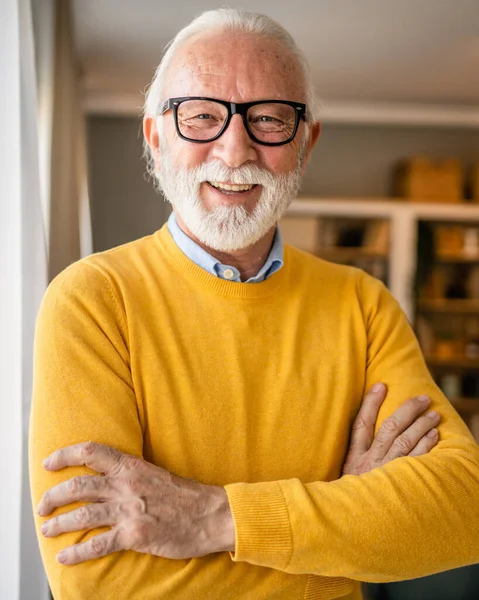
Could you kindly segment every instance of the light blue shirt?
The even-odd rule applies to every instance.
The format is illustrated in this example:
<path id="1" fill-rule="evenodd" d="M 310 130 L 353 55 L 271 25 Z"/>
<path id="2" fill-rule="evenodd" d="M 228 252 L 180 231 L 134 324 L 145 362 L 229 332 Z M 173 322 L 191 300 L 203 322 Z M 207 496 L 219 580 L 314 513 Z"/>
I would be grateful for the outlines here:
<path id="1" fill-rule="evenodd" d="M 207 252 L 182 231 L 177 222 L 174 212 L 172 212 L 168 220 L 168 228 L 176 244 L 185 255 L 197 265 L 213 275 L 226 280 L 237 282 L 241 282 L 239 271 L 234 266 L 224 265 L 214 257 Z M 277 226 L 275 233 L 271 250 L 266 262 L 256 276 L 249 278 L 245 283 L 258 283 L 263 281 L 269 277 L 283 266 L 283 245 L 281 235 Z"/>

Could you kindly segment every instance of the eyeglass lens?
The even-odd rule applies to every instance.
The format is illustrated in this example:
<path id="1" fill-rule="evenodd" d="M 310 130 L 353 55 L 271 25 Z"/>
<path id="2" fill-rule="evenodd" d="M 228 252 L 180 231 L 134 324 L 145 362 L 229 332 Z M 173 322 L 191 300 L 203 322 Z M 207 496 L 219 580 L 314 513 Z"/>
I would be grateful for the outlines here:
<path id="1" fill-rule="evenodd" d="M 228 109 L 222 104 L 208 100 L 186 100 L 179 105 L 177 111 L 178 127 L 183 136 L 190 139 L 200 141 L 207 141 L 216 137 L 221 130 L 228 117 Z M 295 108 L 286 104 L 278 103 L 265 103 L 251 106 L 248 110 L 246 116 L 247 126 L 254 137 L 263 142 L 274 143 L 287 141 L 293 136 L 297 117 Z"/>

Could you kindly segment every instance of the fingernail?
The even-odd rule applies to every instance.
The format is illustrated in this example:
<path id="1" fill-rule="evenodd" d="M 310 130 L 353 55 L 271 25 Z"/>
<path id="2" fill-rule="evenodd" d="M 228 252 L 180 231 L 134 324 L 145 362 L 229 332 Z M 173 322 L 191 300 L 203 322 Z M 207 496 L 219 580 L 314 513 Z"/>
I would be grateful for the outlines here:
<path id="1" fill-rule="evenodd" d="M 50 458 L 46 458 L 43 462 L 42 464 L 44 468 L 48 468 L 50 464 Z"/>
<path id="2" fill-rule="evenodd" d="M 384 388 L 384 384 L 382 383 L 377 383 L 372 387 L 372 391 L 376 393 L 382 391 Z"/>
<path id="3" fill-rule="evenodd" d="M 417 396 L 417 398 L 420 402 L 426 403 L 429 403 L 430 401 L 430 400 L 429 396 L 425 395 L 421 395 Z"/>
<path id="4" fill-rule="evenodd" d="M 435 418 L 440 415 L 435 411 L 431 411 L 427 413 L 427 417 L 431 418 Z"/>
<path id="5" fill-rule="evenodd" d="M 44 536 L 47 533 L 48 529 L 48 524 L 46 521 L 41 527 L 41 532 Z"/>
<path id="6" fill-rule="evenodd" d="M 63 564 L 67 562 L 67 554 L 65 551 L 61 551 L 56 557 L 57 562 L 58 562 Z"/>
<path id="7" fill-rule="evenodd" d="M 427 433 L 427 437 L 432 438 L 438 437 L 437 436 L 438 434 L 438 430 L 434 428 Z"/>

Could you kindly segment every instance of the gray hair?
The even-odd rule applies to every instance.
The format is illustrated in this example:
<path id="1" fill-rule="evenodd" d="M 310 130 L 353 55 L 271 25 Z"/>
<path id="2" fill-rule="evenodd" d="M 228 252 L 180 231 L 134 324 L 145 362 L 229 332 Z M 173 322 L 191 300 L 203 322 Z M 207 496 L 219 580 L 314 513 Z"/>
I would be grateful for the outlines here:
<path id="1" fill-rule="evenodd" d="M 165 46 L 165 52 L 146 95 L 144 107 L 144 114 L 151 117 L 155 117 L 162 98 L 164 82 L 170 64 L 177 50 L 188 40 L 197 34 L 225 30 L 232 30 L 236 32 L 274 38 L 285 48 L 291 52 L 298 62 L 305 86 L 306 100 L 309 115 L 312 120 L 316 119 L 318 115 L 317 103 L 310 68 L 305 55 L 298 47 L 293 38 L 284 27 L 266 15 L 235 8 L 223 8 L 204 12 L 185 27 Z"/>

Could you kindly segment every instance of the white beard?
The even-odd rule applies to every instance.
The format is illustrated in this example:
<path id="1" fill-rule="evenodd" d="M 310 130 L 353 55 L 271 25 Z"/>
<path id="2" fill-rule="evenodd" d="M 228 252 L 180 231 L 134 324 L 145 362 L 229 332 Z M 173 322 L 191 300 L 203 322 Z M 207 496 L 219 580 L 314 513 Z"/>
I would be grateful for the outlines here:
<path id="1" fill-rule="evenodd" d="M 160 145 L 160 166 L 156 175 L 164 196 L 172 205 L 188 229 L 201 243 L 214 250 L 225 252 L 229 252 L 245 248 L 255 243 L 274 227 L 299 191 L 302 178 L 302 164 L 306 148 L 306 142 L 302 144 L 295 170 L 289 173 L 275 175 L 250 163 L 234 169 L 227 167 L 220 159 L 204 163 L 192 169 L 176 168 L 172 162 L 171 154 L 163 141 Z M 234 206 L 220 205 L 211 210 L 206 209 L 200 197 L 200 184 L 209 181 L 226 181 L 237 184 L 259 184 L 264 187 L 253 211 L 249 213 L 243 206 Z"/>

